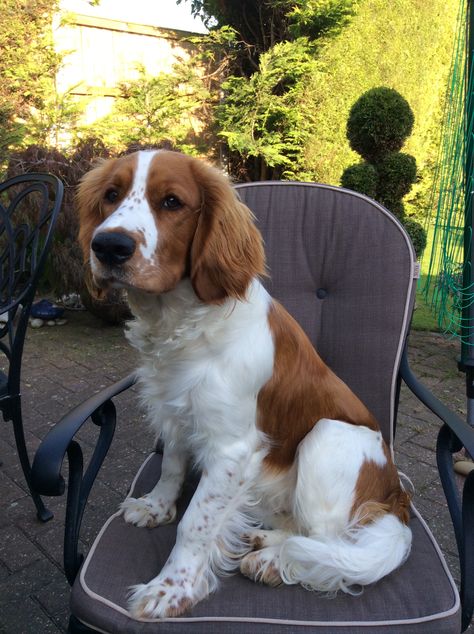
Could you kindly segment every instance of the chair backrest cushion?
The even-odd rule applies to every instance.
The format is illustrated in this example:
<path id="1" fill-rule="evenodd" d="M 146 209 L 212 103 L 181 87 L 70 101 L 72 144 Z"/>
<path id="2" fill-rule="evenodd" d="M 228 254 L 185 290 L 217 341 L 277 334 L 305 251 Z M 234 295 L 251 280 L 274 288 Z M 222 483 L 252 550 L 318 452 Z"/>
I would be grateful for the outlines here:
<path id="1" fill-rule="evenodd" d="M 395 217 L 375 201 L 354 192 L 336 187 L 309 183 L 275 182 L 236 185 L 236 189 L 243 202 L 254 212 L 265 242 L 269 278 L 263 281 L 270 293 L 283 304 L 302 326 L 323 359 L 351 388 L 376 416 L 386 440 L 392 443 L 398 368 L 409 325 L 414 301 L 416 264 L 414 251 L 407 233 Z"/>

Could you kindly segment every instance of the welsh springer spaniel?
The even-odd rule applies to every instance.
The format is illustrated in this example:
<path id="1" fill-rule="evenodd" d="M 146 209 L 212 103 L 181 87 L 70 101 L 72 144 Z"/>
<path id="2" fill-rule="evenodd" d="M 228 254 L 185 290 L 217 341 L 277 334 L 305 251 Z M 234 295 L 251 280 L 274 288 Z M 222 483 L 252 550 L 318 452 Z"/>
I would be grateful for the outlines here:
<path id="1" fill-rule="evenodd" d="M 129 497 L 121 504 L 125 521 L 141 527 L 153 527 L 173 521 L 188 462 L 199 467 L 203 475 L 177 530 L 176 543 L 163 569 L 150 582 L 133 588 L 128 608 L 136 619 L 179 616 L 218 587 L 218 576 L 237 568 L 250 579 L 272 585 L 295 584 L 326 593 L 358 591 L 361 586 L 375 582 L 402 564 L 410 552 L 409 495 L 402 487 L 389 450 L 370 411 L 323 362 L 296 321 L 265 291 L 258 277 L 265 274 L 264 249 L 251 212 L 240 201 L 226 178 L 216 169 L 194 158 L 168 151 L 143 151 L 104 162 L 84 176 L 78 191 L 81 245 L 99 293 L 109 288 L 125 288 L 135 320 L 128 325 L 128 339 L 141 355 L 139 382 L 149 418 L 164 446 L 161 477 L 153 491 L 138 499 Z"/>

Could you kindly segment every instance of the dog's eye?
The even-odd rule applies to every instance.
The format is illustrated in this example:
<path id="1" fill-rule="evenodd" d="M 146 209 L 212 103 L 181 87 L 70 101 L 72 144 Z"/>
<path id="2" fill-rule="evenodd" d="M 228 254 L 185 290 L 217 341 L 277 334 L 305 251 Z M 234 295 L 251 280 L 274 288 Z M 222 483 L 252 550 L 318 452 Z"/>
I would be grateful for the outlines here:
<path id="1" fill-rule="evenodd" d="M 104 195 L 104 199 L 111 203 L 112 203 L 116 202 L 119 196 L 119 194 L 117 190 L 113 188 L 109 188 L 105 193 Z"/>
<path id="2" fill-rule="evenodd" d="M 168 195 L 170 196 L 165 197 L 162 202 L 161 204 L 162 208 L 169 210 L 176 210 L 182 207 L 182 203 L 179 198 L 173 195 Z"/>

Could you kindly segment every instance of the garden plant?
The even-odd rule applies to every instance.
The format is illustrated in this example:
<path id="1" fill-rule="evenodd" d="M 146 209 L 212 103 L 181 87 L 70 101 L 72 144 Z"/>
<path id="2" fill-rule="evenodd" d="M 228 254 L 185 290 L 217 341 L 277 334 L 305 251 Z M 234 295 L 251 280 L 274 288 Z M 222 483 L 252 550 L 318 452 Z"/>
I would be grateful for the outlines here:
<path id="1" fill-rule="evenodd" d="M 347 136 L 351 148 L 359 154 L 364 161 L 346 168 L 341 177 L 341 186 L 357 191 L 375 199 L 389 209 L 403 223 L 411 238 L 417 255 L 420 257 L 426 245 L 426 232 L 420 223 L 406 215 L 403 199 L 410 191 L 417 178 L 416 159 L 409 154 L 400 151 L 413 128 L 414 116 L 409 104 L 396 90 L 383 86 L 367 90 L 352 106 L 347 123 Z"/>

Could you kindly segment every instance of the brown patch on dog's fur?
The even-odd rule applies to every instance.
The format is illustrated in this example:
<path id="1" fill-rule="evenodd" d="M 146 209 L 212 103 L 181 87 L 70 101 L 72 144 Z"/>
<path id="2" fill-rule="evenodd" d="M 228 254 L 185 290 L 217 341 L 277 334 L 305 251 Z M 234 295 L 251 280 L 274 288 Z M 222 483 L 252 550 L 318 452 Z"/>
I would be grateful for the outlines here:
<path id="1" fill-rule="evenodd" d="M 292 464 L 299 443 L 321 418 L 335 419 L 358 425 L 364 425 L 374 430 L 378 430 L 378 425 L 374 417 L 343 381 L 336 376 L 323 362 L 302 329 L 280 304 L 274 301 L 268 316 L 269 325 L 274 338 L 275 354 L 273 375 L 258 395 L 258 426 L 271 440 L 272 446 L 265 460 L 267 467 L 279 470 L 287 468 Z"/>
<path id="2" fill-rule="evenodd" d="M 384 514 L 391 513 L 398 517 L 404 524 L 408 524 L 410 515 L 410 495 L 401 486 L 399 476 L 388 449 L 384 442 L 384 452 L 387 458 L 387 463 L 381 466 L 370 460 L 366 460 L 361 467 L 355 488 L 354 499 L 350 516 L 356 518 L 359 524 L 368 524 Z"/>
<path id="3" fill-rule="evenodd" d="M 261 235 L 255 226 L 253 214 L 237 197 L 227 178 L 216 170 L 212 170 L 204 163 L 195 162 L 192 168 L 202 188 L 203 205 L 191 252 L 191 278 L 194 290 L 200 299 L 207 303 L 220 303 L 227 298 L 244 299 L 249 285 L 253 278 L 265 274 L 265 258 Z"/>

